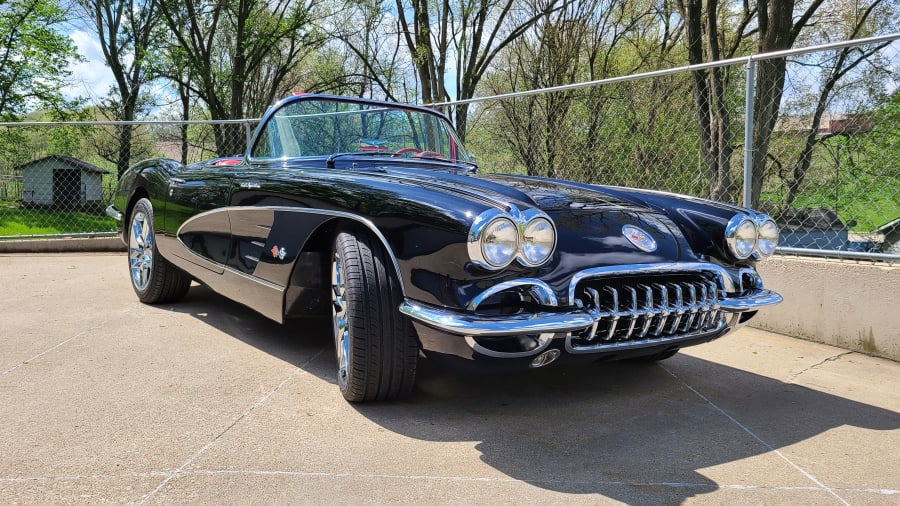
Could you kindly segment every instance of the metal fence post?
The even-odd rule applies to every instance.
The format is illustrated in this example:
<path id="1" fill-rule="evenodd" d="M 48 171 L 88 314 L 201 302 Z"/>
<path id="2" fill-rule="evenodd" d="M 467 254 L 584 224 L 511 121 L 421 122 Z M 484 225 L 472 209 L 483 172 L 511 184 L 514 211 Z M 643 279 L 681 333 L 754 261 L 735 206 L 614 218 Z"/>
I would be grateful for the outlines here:
<path id="1" fill-rule="evenodd" d="M 249 149 L 252 138 L 252 130 L 251 125 L 249 120 L 245 120 L 243 124 L 244 124 L 245 133 L 246 139 L 246 147 L 245 151 Z"/>
<path id="2" fill-rule="evenodd" d="M 743 185 L 743 206 L 750 207 L 752 203 L 753 153 L 754 149 L 753 140 L 754 107 L 755 101 L 755 81 L 756 61 L 751 58 L 747 60 L 746 71 L 745 113 Z"/>

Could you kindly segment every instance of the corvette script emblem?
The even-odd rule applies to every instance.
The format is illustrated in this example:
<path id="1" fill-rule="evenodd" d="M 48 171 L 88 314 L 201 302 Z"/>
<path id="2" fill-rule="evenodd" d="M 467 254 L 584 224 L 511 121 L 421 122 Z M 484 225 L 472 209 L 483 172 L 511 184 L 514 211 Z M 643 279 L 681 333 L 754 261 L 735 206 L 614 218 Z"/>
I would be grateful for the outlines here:
<path id="1" fill-rule="evenodd" d="M 641 250 L 647 252 L 654 252 L 657 248 L 657 243 L 647 232 L 637 227 L 630 225 L 626 225 L 622 227 L 622 232 L 626 239 L 636 247 Z"/>

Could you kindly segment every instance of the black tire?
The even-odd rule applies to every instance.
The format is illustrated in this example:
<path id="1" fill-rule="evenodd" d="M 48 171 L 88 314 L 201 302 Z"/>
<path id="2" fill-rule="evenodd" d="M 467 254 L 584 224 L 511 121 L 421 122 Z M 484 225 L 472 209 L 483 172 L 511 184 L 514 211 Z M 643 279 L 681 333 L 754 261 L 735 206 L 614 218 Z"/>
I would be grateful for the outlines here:
<path id="1" fill-rule="evenodd" d="M 128 241 L 128 251 L 129 273 L 133 289 L 141 302 L 152 304 L 174 302 L 184 297 L 190 286 L 191 278 L 160 255 L 156 246 L 152 204 L 147 198 L 141 198 L 135 205 L 129 218 Z"/>
<path id="2" fill-rule="evenodd" d="M 636 362 L 651 363 L 661 361 L 670 358 L 678 353 L 679 349 L 672 349 L 668 350 L 649 355 L 636 357 L 629 360 Z"/>
<path id="3" fill-rule="evenodd" d="M 332 326 L 337 360 L 338 385 L 344 398 L 351 402 L 377 401 L 392 399 L 408 394 L 414 385 L 419 345 L 412 323 L 398 311 L 402 300 L 402 293 L 391 262 L 384 249 L 368 231 L 360 229 L 338 233 L 334 245 L 331 267 Z"/>

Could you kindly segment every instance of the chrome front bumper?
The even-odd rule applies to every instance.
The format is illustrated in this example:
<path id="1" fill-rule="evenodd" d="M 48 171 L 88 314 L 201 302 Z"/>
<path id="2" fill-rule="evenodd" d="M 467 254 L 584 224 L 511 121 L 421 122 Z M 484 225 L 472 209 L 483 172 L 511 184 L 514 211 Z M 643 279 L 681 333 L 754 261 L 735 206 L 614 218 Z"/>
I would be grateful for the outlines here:
<path id="1" fill-rule="evenodd" d="M 532 334 L 550 334 L 576 332 L 591 327 L 597 320 L 597 314 L 583 309 L 555 312 L 539 312 L 535 313 L 498 316 L 482 316 L 472 313 L 464 313 L 406 300 L 400 305 L 400 311 L 415 321 L 452 335 L 482 337 L 499 337 Z M 759 289 L 738 297 L 726 297 L 719 300 L 717 309 L 725 313 L 739 314 L 782 302 L 782 297 L 778 294 L 766 289 Z"/>

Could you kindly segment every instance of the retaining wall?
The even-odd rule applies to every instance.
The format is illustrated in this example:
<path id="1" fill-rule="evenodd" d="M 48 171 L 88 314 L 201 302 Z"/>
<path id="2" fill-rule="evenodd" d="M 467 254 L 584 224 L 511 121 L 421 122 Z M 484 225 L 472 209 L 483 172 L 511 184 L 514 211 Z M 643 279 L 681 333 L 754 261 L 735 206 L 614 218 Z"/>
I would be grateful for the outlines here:
<path id="1" fill-rule="evenodd" d="M 868 354 L 900 361 L 900 265 L 886 265 L 783 256 L 776 255 L 757 266 L 766 288 L 772 289 L 784 296 L 784 302 L 761 311 L 751 322 L 751 326 L 792 336 L 833 345 Z"/>

